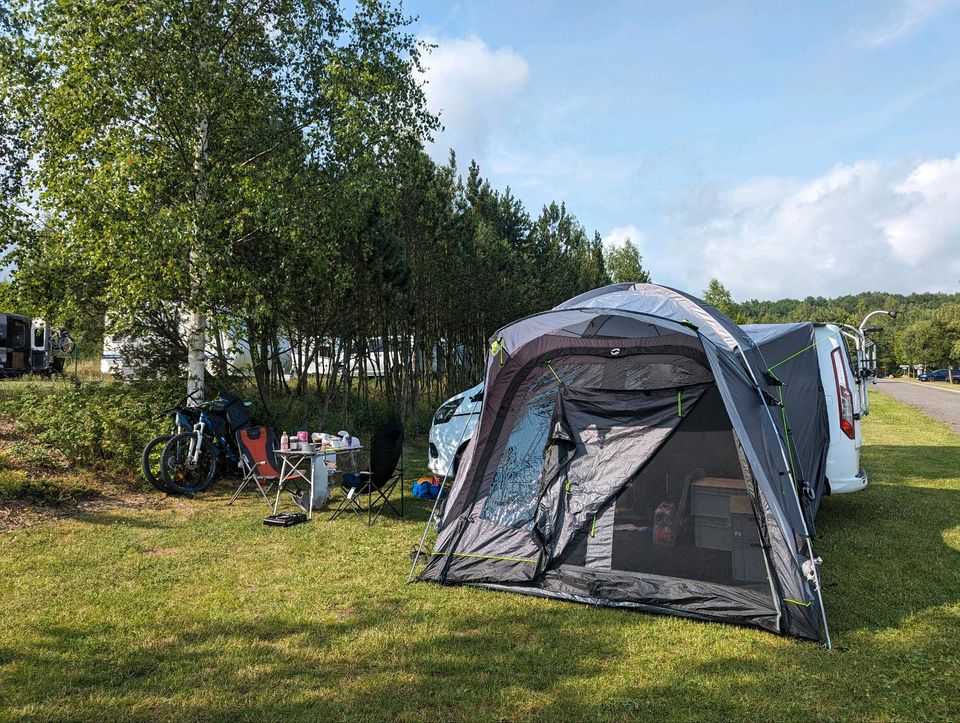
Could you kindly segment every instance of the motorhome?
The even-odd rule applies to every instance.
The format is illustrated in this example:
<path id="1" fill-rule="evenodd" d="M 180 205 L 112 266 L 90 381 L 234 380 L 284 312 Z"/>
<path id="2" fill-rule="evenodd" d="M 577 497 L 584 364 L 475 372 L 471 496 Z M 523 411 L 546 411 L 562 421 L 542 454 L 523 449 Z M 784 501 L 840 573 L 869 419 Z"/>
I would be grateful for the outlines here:
<path id="1" fill-rule="evenodd" d="M 46 375 L 62 373 L 64 356 L 72 351 L 73 343 L 68 334 L 62 331 L 53 332 L 44 319 L 12 313 L 0 314 L 0 378 L 17 377 L 27 374 L 37 374 Z"/>

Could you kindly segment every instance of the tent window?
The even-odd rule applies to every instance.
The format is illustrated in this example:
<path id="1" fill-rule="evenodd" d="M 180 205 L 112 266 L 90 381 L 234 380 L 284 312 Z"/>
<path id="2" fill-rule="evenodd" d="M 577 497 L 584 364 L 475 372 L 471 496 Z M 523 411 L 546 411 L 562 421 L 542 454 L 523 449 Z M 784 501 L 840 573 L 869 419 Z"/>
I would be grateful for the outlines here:
<path id="1" fill-rule="evenodd" d="M 554 407 L 558 382 L 552 371 L 548 370 L 538 376 L 528 390 L 527 397 L 515 422 L 494 475 L 492 488 L 481 513 L 482 518 L 498 526 L 531 528 L 539 494 L 545 449 L 550 420 Z M 593 386 L 599 383 L 603 373 L 603 363 L 567 363 L 553 362 L 552 367 L 566 386 Z"/>
<path id="2" fill-rule="evenodd" d="M 636 360 L 625 370 L 623 388 L 627 390 L 656 389 L 685 386 L 712 380 L 712 375 L 700 364 L 690 358 L 673 355 L 656 355 L 656 357 Z"/>

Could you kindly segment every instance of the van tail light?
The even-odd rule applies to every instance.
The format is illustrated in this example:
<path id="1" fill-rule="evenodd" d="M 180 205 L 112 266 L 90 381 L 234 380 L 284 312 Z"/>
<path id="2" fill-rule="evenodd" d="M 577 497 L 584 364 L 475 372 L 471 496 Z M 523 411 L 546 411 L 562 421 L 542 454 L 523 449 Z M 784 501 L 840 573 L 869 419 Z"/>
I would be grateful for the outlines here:
<path id="1" fill-rule="evenodd" d="M 844 434 L 851 440 L 855 438 L 854 413 L 854 401 L 847 376 L 841 348 L 835 348 L 831 353 L 831 357 L 837 390 L 840 421 L 840 427 Z"/>

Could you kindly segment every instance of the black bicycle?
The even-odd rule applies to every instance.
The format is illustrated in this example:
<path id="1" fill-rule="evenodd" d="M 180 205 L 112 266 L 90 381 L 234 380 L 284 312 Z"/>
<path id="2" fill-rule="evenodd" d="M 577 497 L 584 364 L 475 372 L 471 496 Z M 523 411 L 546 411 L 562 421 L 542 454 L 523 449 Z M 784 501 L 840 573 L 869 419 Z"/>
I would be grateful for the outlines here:
<path id="1" fill-rule="evenodd" d="M 196 406 L 198 416 L 192 429 L 171 437 L 164 446 L 159 465 L 161 478 L 164 485 L 179 494 L 193 495 L 206 489 L 220 474 L 224 458 L 239 469 L 240 459 L 235 437 L 236 432 L 250 425 L 248 409 L 251 404 L 229 394 L 220 394 L 216 399 Z"/>
<path id="2" fill-rule="evenodd" d="M 176 490 L 165 483 L 160 469 L 162 453 L 168 441 L 174 437 L 192 429 L 199 417 L 199 410 L 195 407 L 188 406 L 188 402 L 194 398 L 196 392 L 185 395 L 173 406 L 162 411 L 158 416 L 162 418 L 169 416 L 172 420 L 171 427 L 167 433 L 160 435 L 148 442 L 143 451 L 141 462 L 141 469 L 146 480 L 159 491 L 169 494 L 177 494 Z"/>

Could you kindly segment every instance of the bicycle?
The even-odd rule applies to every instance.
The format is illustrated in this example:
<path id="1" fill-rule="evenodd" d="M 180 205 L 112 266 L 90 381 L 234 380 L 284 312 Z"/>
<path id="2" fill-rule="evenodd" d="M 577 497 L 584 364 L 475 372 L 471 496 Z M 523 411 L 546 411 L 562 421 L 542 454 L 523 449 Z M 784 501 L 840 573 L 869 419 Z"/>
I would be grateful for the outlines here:
<path id="1" fill-rule="evenodd" d="M 76 347 L 75 341 L 66 329 L 61 329 L 51 333 L 51 347 L 53 352 L 64 357 L 68 356 L 73 352 Z"/>
<path id="2" fill-rule="evenodd" d="M 147 443 L 143 451 L 141 459 L 141 469 L 146 480 L 159 491 L 169 494 L 175 494 L 176 490 L 167 486 L 163 480 L 160 467 L 163 450 L 169 440 L 192 429 L 199 416 L 195 408 L 186 405 L 195 396 L 196 392 L 184 395 L 174 406 L 162 411 L 158 416 L 162 418 L 168 416 L 172 417 L 173 422 L 169 431 L 156 437 Z"/>
<path id="3" fill-rule="evenodd" d="M 160 461 L 160 473 L 164 484 L 178 493 L 191 496 L 206 489 L 220 475 L 221 461 L 224 457 L 239 468 L 240 459 L 235 440 L 236 432 L 249 425 L 248 408 L 251 404 L 231 395 L 219 395 L 215 400 L 198 405 L 199 415 L 191 430 L 174 436 L 164 446 Z"/>

